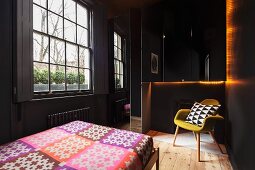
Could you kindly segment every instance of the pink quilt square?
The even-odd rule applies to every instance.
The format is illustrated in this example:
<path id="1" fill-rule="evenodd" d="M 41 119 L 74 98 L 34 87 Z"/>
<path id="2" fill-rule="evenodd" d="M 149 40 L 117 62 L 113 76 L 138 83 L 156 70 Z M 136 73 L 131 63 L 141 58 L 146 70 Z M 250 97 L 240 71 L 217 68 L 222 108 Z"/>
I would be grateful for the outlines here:
<path id="1" fill-rule="evenodd" d="M 83 152 L 74 157 L 67 162 L 66 165 L 73 168 L 83 170 L 99 170 L 99 169 L 103 170 L 118 169 L 118 168 L 124 159 L 130 152 L 126 149 L 108 145 L 106 145 L 99 143 L 94 143 L 94 145 L 90 147 Z"/>
<path id="2" fill-rule="evenodd" d="M 41 148 L 47 146 L 47 145 L 57 141 L 61 139 L 71 135 L 71 134 L 66 132 L 62 130 L 53 128 L 54 129 L 52 129 L 45 131 L 20 139 L 22 141 L 23 141 L 36 148 Z"/>
<path id="3" fill-rule="evenodd" d="M 43 149 L 41 151 L 45 153 L 56 160 L 60 161 L 58 162 L 63 162 L 68 160 L 69 159 L 73 156 L 81 152 L 86 148 L 93 144 L 93 141 L 88 140 L 79 136 L 74 135 L 69 137 L 68 137 L 61 140 L 55 143 L 49 145 Z"/>

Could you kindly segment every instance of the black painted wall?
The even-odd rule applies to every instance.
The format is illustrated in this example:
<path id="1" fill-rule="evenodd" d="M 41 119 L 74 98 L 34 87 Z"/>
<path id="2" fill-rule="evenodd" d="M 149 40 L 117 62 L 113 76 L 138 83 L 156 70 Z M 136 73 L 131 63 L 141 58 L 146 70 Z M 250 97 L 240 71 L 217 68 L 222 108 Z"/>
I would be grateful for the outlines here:
<path id="1" fill-rule="evenodd" d="M 163 16 L 162 3 L 159 3 L 152 6 L 142 8 L 142 14 L 141 12 L 142 22 L 142 82 L 157 82 L 162 81 L 163 71 L 162 66 L 163 52 L 162 50 L 163 46 L 162 42 L 163 38 L 163 24 L 162 20 Z M 158 74 L 151 73 L 151 53 L 158 55 L 158 64 L 159 62 L 158 70 Z"/>
<path id="2" fill-rule="evenodd" d="M 130 49 L 131 47 L 130 59 L 131 65 L 130 63 L 131 69 L 130 74 L 131 74 L 130 78 L 131 82 L 131 115 L 134 116 L 140 117 L 141 115 L 141 70 L 142 72 L 141 65 L 141 56 L 142 58 L 141 51 L 141 9 L 130 9 L 130 42 L 131 40 Z"/>
<path id="3" fill-rule="evenodd" d="M 0 109 L 1 107 L 0 116 L 0 143 L 4 143 L 10 140 L 11 138 L 11 119 L 12 113 L 11 115 L 12 109 L 11 111 L 12 101 L 12 1 L 10 0 L 3 0 L 2 2 L 1 0 L 0 13 L 0 17 L 2 20 L 0 30 L 0 61 L 1 65 L 0 70 L 1 79 L 0 92 Z"/>
<path id="4" fill-rule="evenodd" d="M 175 0 L 173 1 L 164 1 L 162 10 L 164 11 L 163 20 L 163 31 L 166 37 L 164 41 L 164 69 L 165 81 L 180 81 L 184 79 L 188 81 L 201 80 L 205 80 L 205 58 L 209 53 L 210 61 L 210 80 L 226 80 L 225 68 L 226 61 L 225 50 L 226 38 L 225 0 Z"/>
<path id="5" fill-rule="evenodd" d="M 255 141 L 255 130 L 254 126 L 255 116 L 254 112 L 255 86 L 255 31 L 255 1 L 251 0 L 235 0 L 233 4 L 234 9 L 233 18 L 229 20 L 234 24 L 235 32 L 233 32 L 233 45 L 230 46 L 232 55 L 230 57 L 231 63 L 229 68 L 230 70 L 230 78 L 234 79 L 228 83 L 226 87 L 226 94 L 227 100 L 226 104 L 228 113 L 227 126 L 227 140 L 230 156 L 235 164 L 237 169 L 242 170 L 250 170 L 254 169 L 255 158 L 254 157 L 255 149 L 254 145 Z"/>

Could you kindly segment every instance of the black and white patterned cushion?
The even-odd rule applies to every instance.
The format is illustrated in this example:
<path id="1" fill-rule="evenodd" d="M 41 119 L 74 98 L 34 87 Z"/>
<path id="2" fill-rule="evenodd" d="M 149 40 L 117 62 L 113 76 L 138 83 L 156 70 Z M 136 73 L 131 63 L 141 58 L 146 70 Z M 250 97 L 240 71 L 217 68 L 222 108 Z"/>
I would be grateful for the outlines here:
<path id="1" fill-rule="evenodd" d="M 186 122 L 200 126 L 202 126 L 205 118 L 211 115 L 215 115 L 216 111 L 218 110 L 221 105 L 206 105 L 196 102 L 195 102 L 189 114 L 186 119 Z"/>

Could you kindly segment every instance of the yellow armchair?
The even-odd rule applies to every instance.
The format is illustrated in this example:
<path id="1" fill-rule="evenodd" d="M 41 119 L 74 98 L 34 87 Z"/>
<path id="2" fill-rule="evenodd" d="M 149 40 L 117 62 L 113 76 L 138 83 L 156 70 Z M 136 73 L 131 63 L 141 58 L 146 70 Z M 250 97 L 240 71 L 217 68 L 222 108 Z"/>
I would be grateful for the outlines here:
<path id="1" fill-rule="evenodd" d="M 220 120 L 223 120 L 224 118 L 218 114 L 211 116 L 206 117 L 204 121 L 202 126 L 200 126 L 192 124 L 185 122 L 186 120 L 186 118 L 190 112 L 190 109 L 180 109 L 177 113 L 174 119 L 174 123 L 177 125 L 175 133 L 173 142 L 173 146 L 175 146 L 175 143 L 178 132 L 180 127 L 182 128 L 193 132 L 196 138 L 197 142 L 198 151 L 197 152 L 197 158 L 199 162 L 200 160 L 200 133 L 209 133 L 218 147 L 219 147 L 220 151 L 223 153 L 213 134 L 214 128 L 215 123 Z M 217 100 L 213 99 L 206 99 L 202 101 L 201 104 L 212 105 L 219 105 L 219 103 Z"/>

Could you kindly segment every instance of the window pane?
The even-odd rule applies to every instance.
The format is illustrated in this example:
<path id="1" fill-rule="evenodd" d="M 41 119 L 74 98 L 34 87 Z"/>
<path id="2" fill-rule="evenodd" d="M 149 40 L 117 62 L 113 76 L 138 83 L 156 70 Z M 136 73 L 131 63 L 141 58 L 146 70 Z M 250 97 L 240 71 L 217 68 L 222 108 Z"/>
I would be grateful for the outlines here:
<path id="1" fill-rule="evenodd" d="M 121 60 L 122 60 L 122 52 L 119 48 L 118 50 L 118 59 Z"/>
<path id="2" fill-rule="evenodd" d="M 63 38 L 63 19 L 60 17 L 50 12 L 49 13 L 48 20 L 49 18 L 48 24 L 49 30 L 49 34 L 60 38 Z"/>
<path id="3" fill-rule="evenodd" d="M 75 22 L 76 22 L 76 11 L 75 2 L 72 0 L 65 0 L 64 9 L 64 17 L 69 19 Z"/>
<path id="4" fill-rule="evenodd" d="M 122 47 L 121 46 L 121 38 L 118 34 L 118 46 L 121 50 Z"/>
<path id="5" fill-rule="evenodd" d="M 114 76 L 115 88 L 117 88 L 117 75 L 115 74 Z"/>
<path id="6" fill-rule="evenodd" d="M 85 68 L 90 68 L 90 59 L 89 61 L 90 54 L 88 49 L 80 47 L 79 53 L 80 52 L 79 56 L 80 60 L 79 63 L 80 61 L 80 67 Z"/>
<path id="7" fill-rule="evenodd" d="M 37 4 L 46 8 L 46 4 L 47 0 L 33 0 L 33 2 Z"/>
<path id="8" fill-rule="evenodd" d="M 118 50 L 116 46 L 114 46 L 114 58 L 118 58 Z"/>
<path id="9" fill-rule="evenodd" d="M 88 13 L 87 9 L 78 4 L 77 5 L 77 23 L 82 26 L 86 28 L 88 28 Z"/>
<path id="10" fill-rule="evenodd" d="M 33 36 L 33 55 L 34 61 L 44 62 L 48 62 L 48 58 L 49 52 L 48 53 L 49 48 L 48 41 L 48 37 L 46 36 L 44 36 L 40 34 L 34 33 Z"/>
<path id="11" fill-rule="evenodd" d="M 67 90 L 78 90 L 79 77 L 78 76 L 78 68 L 69 67 L 68 66 L 66 71 L 67 71 L 66 79 L 67 85 Z"/>
<path id="12" fill-rule="evenodd" d="M 85 29 L 79 26 L 78 25 L 77 35 L 78 33 L 77 38 L 78 38 L 77 43 L 84 46 L 88 47 L 88 31 Z"/>
<path id="13" fill-rule="evenodd" d="M 116 80 L 115 78 L 116 88 L 121 88 L 120 82 L 120 78 L 118 74 L 116 74 L 115 76 Z"/>
<path id="14" fill-rule="evenodd" d="M 114 62 L 115 68 L 114 66 L 115 70 L 115 73 L 119 74 L 119 62 L 120 61 L 116 60 Z"/>
<path id="15" fill-rule="evenodd" d="M 86 69 L 85 70 L 85 85 L 87 85 L 88 89 L 91 89 L 90 83 L 91 81 L 90 74 L 90 70 Z"/>
<path id="16" fill-rule="evenodd" d="M 120 82 L 120 88 L 123 88 L 124 87 L 123 80 L 123 75 L 121 75 L 119 76 Z"/>
<path id="17" fill-rule="evenodd" d="M 43 64 L 35 62 L 34 63 L 34 91 L 37 92 L 42 92 L 49 91 L 49 84 L 48 86 L 49 81 L 48 64 Z"/>
<path id="18" fill-rule="evenodd" d="M 114 45 L 117 46 L 117 35 L 114 31 Z"/>
<path id="19" fill-rule="evenodd" d="M 54 64 L 60 64 L 64 65 L 65 63 L 65 46 L 64 41 L 59 40 L 54 38 L 51 38 L 50 41 L 50 62 Z"/>
<path id="20" fill-rule="evenodd" d="M 76 42 L 76 25 L 73 23 L 67 20 L 66 19 L 64 25 L 65 39 L 72 42 Z"/>
<path id="21" fill-rule="evenodd" d="M 124 75 L 123 74 L 123 62 L 120 62 L 120 74 Z"/>
<path id="22" fill-rule="evenodd" d="M 89 90 L 90 88 L 90 71 L 87 69 L 80 69 L 80 89 L 83 90 Z"/>
<path id="23" fill-rule="evenodd" d="M 63 13 L 63 5 L 62 4 L 63 0 L 48 0 L 48 9 L 60 15 L 64 14 Z"/>
<path id="24" fill-rule="evenodd" d="M 69 66 L 73 66 L 78 67 L 78 47 L 79 46 L 75 45 L 69 43 L 66 43 L 66 61 L 67 59 L 66 63 L 67 62 L 66 64 Z"/>
<path id="25" fill-rule="evenodd" d="M 41 32 L 47 33 L 47 13 L 45 9 L 44 11 L 44 9 L 37 6 L 38 5 L 33 5 L 33 29 Z"/>
<path id="26" fill-rule="evenodd" d="M 65 67 L 63 66 L 56 65 L 52 65 L 50 66 L 51 70 L 51 91 L 64 91 L 65 89 Z"/>

